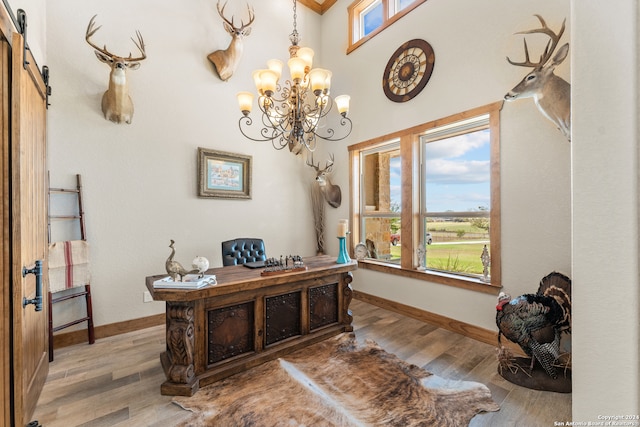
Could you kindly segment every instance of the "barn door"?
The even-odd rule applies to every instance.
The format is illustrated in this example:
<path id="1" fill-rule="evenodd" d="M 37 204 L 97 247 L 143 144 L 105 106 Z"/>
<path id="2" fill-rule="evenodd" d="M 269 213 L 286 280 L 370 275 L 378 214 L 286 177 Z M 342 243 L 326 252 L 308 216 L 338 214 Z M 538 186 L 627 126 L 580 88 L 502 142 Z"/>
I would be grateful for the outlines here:
<path id="1" fill-rule="evenodd" d="M 44 299 L 48 288 L 45 277 L 38 268 L 45 272 L 47 267 L 47 249 L 46 116 L 47 90 L 36 64 L 29 54 L 27 66 L 23 60 L 23 36 L 14 32 L 12 43 L 11 139 L 11 245 L 13 342 L 11 359 L 13 376 L 13 398 L 14 422 L 16 426 L 23 426 L 29 423 L 48 373 L 48 353 L 47 305 Z"/>

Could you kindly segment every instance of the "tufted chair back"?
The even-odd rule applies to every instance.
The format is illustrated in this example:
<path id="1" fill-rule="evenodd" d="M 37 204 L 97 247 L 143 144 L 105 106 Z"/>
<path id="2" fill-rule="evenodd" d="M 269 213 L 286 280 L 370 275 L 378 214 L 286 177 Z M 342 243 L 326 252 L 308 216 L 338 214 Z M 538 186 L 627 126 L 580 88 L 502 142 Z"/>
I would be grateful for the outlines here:
<path id="1" fill-rule="evenodd" d="M 238 238 L 228 241 L 222 242 L 222 254 L 223 266 L 229 266 L 243 264 L 249 262 L 262 261 L 266 260 L 266 255 L 264 243 L 262 239 L 250 238 Z"/>

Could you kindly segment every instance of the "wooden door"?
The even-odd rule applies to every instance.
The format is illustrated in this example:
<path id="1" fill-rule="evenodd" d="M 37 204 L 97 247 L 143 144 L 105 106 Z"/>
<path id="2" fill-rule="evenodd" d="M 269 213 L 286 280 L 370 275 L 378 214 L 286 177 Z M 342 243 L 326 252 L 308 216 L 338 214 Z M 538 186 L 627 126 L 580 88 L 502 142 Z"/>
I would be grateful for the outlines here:
<path id="1" fill-rule="evenodd" d="M 12 409 L 11 400 L 11 349 L 10 345 L 11 339 L 11 287 L 10 262 L 9 258 L 10 250 L 10 182 L 9 178 L 10 168 L 9 142 L 10 122 L 10 104 L 11 78 L 10 43 L 4 36 L 4 32 L 0 37 L 0 75 L 2 82 L 0 88 L 0 132 L 1 149 L 0 156 L 0 173 L 2 177 L 2 201 L 0 213 L 1 222 L 0 226 L 2 253 L 0 287 L 0 318 L 1 322 L 0 329 L 0 364 L 3 368 L 0 372 L 0 405 L 2 405 L 2 418 L 0 418 L 0 426 L 10 426 Z"/>
<path id="2" fill-rule="evenodd" d="M 47 305 L 45 299 L 48 287 L 46 282 L 47 256 L 47 221 L 46 144 L 46 87 L 31 54 L 26 69 L 23 63 L 23 36 L 14 32 L 11 51 L 12 65 L 11 115 L 12 121 L 11 142 L 11 247 L 13 344 L 11 357 L 13 378 L 13 400 L 14 422 L 16 426 L 27 425 L 33 413 L 48 372 L 48 352 Z M 32 268 L 37 261 L 42 261 L 41 305 L 25 304 L 25 300 L 35 300 L 37 295 L 36 275 L 32 274 L 23 275 L 23 267 Z"/>

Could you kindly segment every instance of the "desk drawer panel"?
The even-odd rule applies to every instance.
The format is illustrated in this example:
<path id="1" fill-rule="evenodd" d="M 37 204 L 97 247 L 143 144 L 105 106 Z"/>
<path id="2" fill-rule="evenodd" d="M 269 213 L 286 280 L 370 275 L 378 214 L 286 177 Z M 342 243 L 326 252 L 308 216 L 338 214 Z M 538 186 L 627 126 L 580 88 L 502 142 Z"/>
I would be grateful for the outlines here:
<path id="1" fill-rule="evenodd" d="M 226 307 L 214 309 L 207 312 L 208 332 L 208 364 L 212 364 L 231 357 L 254 350 L 254 302 L 248 302 Z"/>
<path id="2" fill-rule="evenodd" d="M 312 331 L 318 328 L 338 322 L 338 283 L 309 288 L 310 330 Z"/>
<path id="3" fill-rule="evenodd" d="M 298 291 L 265 298 L 265 303 L 266 321 L 265 328 L 266 332 L 265 341 L 265 345 L 269 345 L 287 338 L 301 334 L 301 326 L 300 322 L 301 316 L 301 292 Z"/>

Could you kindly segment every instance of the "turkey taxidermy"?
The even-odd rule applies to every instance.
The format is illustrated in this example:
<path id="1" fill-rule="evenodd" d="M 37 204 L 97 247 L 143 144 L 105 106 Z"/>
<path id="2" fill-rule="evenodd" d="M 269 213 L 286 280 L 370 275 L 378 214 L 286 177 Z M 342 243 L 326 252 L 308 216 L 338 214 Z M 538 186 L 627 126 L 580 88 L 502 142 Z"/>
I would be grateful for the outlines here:
<path id="1" fill-rule="evenodd" d="M 562 333 L 571 334 L 571 280 L 566 276 L 557 272 L 553 272 L 541 279 L 537 294 L 525 294 L 513 299 L 502 291 L 498 297 L 496 323 L 499 330 L 498 341 L 501 345 L 501 335 L 519 345 L 522 349 L 531 359 L 531 371 L 537 359 L 548 375 L 556 380 L 557 374 L 554 364 L 556 360 L 560 355 L 560 341 Z"/>

